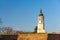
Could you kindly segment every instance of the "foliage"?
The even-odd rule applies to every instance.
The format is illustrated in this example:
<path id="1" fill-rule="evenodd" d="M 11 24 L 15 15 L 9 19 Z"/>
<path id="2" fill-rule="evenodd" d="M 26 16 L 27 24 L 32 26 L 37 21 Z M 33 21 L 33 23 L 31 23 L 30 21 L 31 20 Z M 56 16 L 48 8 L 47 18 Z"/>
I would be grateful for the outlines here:
<path id="1" fill-rule="evenodd" d="M 37 33 L 37 25 L 34 30 L 34 33 Z"/>
<path id="2" fill-rule="evenodd" d="M 0 30 L 0 34 L 13 34 L 13 29 L 10 27 L 1 27 Z"/>

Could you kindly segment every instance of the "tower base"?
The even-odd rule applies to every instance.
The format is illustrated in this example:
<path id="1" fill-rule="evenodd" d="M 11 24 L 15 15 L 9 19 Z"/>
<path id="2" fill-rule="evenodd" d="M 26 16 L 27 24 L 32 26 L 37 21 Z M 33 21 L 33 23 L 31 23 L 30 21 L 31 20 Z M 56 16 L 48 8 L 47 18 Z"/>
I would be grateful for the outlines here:
<path id="1" fill-rule="evenodd" d="M 45 30 L 37 30 L 37 33 L 46 33 Z"/>

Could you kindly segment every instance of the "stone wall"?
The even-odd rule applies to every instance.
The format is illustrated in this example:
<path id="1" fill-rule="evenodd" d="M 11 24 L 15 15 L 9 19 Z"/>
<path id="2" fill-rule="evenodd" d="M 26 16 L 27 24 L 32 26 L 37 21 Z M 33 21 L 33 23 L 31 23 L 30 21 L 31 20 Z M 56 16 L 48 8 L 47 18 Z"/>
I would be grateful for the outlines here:
<path id="1" fill-rule="evenodd" d="M 19 34 L 17 35 L 0 35 L 0 40 L 60 40 L 60 34 Z"/>
<path id="2" fill-rule="evenodd" d="M 47 40 L 47 34 L 41 34 L 43 33 L 39 34 L 18 34 L 18 36 L 17 40 Z"/>
<path id="3" fill-rule="evenodd" d="M 17 35 L 0 35 L 0 40 L 17 40 Z"/>
<path id="4" fill-rule="evenodd" d="M 47 40 L 60 40 L 60 34 L 48 34 L 48 36 Z"/>

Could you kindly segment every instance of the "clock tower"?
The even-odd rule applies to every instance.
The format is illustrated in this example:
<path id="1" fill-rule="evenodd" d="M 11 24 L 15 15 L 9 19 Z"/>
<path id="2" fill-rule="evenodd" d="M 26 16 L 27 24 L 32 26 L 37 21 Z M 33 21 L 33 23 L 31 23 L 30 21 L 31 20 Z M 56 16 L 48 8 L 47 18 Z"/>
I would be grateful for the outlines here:
<path id="1" fill-rule="evenodd" d="M 45 33 L 44 24 L 44 17 L 41 9 L 40 12 L 40 13 L 38 17 L 38 24 L 37 29 L 37 33 Z"/>

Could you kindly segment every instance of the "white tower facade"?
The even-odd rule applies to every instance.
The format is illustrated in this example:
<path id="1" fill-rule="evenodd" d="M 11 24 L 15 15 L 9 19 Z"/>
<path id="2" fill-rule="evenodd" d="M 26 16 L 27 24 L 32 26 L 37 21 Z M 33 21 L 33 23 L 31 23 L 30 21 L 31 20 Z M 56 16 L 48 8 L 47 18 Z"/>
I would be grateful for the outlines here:
<path id="1" fill-rule="evenodd" d="M 42 10 L 40 10 L 40 13 L 38 17 L 38 24 L 37 29 L 37 33 L 45 33 L 44 22 L 44 17 L 42 13 Z"/>

